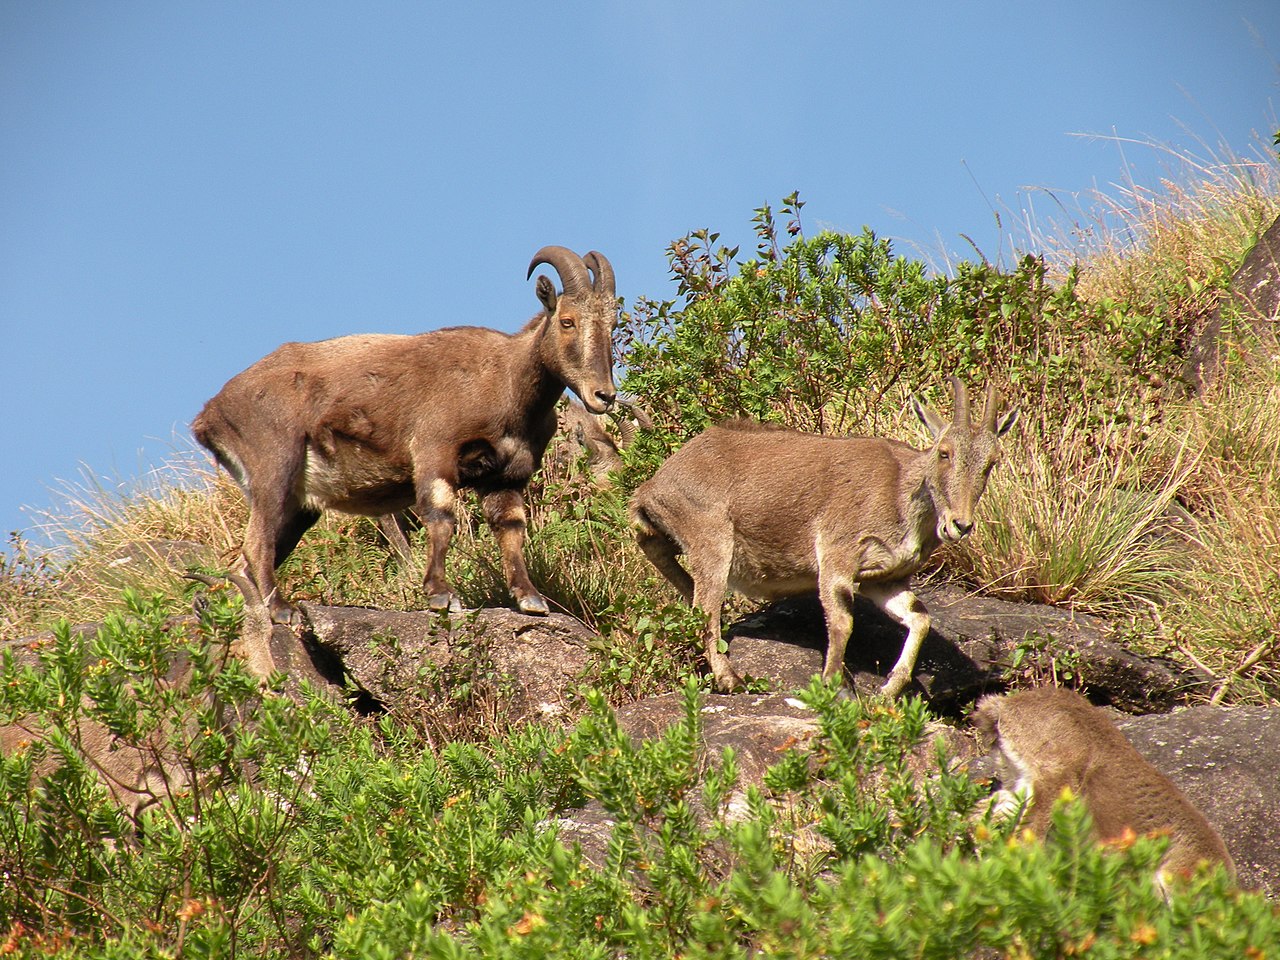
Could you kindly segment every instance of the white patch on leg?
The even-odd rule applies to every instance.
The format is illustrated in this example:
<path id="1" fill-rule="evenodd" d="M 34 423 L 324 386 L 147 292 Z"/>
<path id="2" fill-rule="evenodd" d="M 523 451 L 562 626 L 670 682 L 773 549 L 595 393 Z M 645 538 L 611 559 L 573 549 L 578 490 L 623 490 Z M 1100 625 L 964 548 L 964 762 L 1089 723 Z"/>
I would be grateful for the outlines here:
<path id="1" fill-rule="evenodd" d="M 456 496 L 453 486 L 447 481 L 438 477 L 431 482 L 430 489 L 431 504 L 433 508 L 452 512 L 456 506 Z"/>

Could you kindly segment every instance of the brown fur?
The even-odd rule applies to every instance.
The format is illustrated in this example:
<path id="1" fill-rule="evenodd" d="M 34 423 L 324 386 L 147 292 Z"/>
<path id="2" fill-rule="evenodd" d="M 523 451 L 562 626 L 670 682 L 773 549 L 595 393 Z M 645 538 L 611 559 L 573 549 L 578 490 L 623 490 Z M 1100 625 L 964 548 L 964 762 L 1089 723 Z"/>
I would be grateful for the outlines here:
<path id="1" fill-rule="evenodd" d="M 553 442 L 555 462 L 567 466 L 584 454 L 594 485 L 602 489 L 611 486 L 610 473 L 621 468 L 623 462 L 621 453 L 633 440 L 639 429 L 652 429 L 652 423 L 642 407 L 633 401 L 619 397 L 616 405 L 629 415 L 617 419 L 615 431 L 611 432 L 609 418 L 588 412 L 582 404 L 568 398 L 558 410 L 557 437 Z"/>
<path id="2" fill-rule="evenodd" d="M 286 344 L 230 380 L 193 421 L 192 432 L 245 489 L 251 510 L 243 550 L 245 573 L 269 604 L 273 619 L 287 621 L 293 612 L 278 593 L 274 571 L 324 509 L 377 516 L 414 506 L 429 531 L 432 552 L 423 585 L 433 609 L 456 605 L 454 591 L 444 578 L 444 560 L 453 534 L 455 495 L 460 488 L 475 488 L 500 547 L 506 579 L 522 611 L 545 614 L 548 606 L 529 580 L 521 552 L 525 528 L 524 489 L 555 429 L 554 404 L 567 385 L 598 413 L 608 409 L 617 393 L 612 380 L 611 332 L 616 313 L 612 268 L 598 252 L 580 258 L 563 247 L 546 247 L 536 255 L 530 269 L 547 262 L 560 273 L 566 291 L 558 295 L 548 277 L 538 277 L 537 294 L 546 309 L 515 335 L 478 327 L 452 327 L 417 335 L 356 335 L 319 342 Z"/>
<path id="3" fill-rule="evenodd" d="M 191 786 L 189 769 L 167 742 L 168 731 L 162 730 L 150 736 L 139 747 L 123 746 L 105 725 L 85 718 L 70 732 L 80 754 L 108 790 L 115 802 L 133 817 L 165 796 L 171 796 Z M 46 738 L 47 730 L 32 717 L 15 723 L 0 726 L 0 755 L 10 756 Z M 46 777 L 60 765 L 56 755 L 51 752 L 36 765 L 36 777 Z"/>
<path id="4" fill-rule="evenodd" d="M 1031 830 L 1042 837 L 1049 827 L 1053 804 L 1066 787 L 1083 800 L 1090 811 L 1100 840 L 1120 839 L 1128 830 L 1136 834 L 1167 833 L 1171 842 L 1160 873 L 1189 874 L 1201 863 L 1223 863 L 1234 876 L 1234 865 L 1221 837 L 1174 784 L 1141 756 L 1105 714 L 1075 692 L 1058 688 L 1044 688 L 982 698 L 972 718 L 983 746 L 995 754 L 1006 793 L 1000 804 L 1008 808 L 1013 790 L 1031 790 L 1025 822 Z"/>
<path id="5" fill-rule="evenodd" d="M 915 410 L 937 441 L 927 452 L 883 438 L 820 436 L 739 422 L 710 428 L 671 456 L 633 495 L 632 515 L 641 549 L 685 598 L 709 616 L 704 649 L 719 689 L 730 690 L 741 681 L 727 656 L 719 651 L 721 605 L 728 588 L 765 600 L 817 590 L 827 619 L 828 645 L 823 677 L 842 676 L 845 647 L 852 628 L 852 595 L 861 591 L 909 629 L 903 652 L 882 689 L 895 697 L 910 680 L 919 646 L 930 627 L 927 612 L 908 587 L 909 579 L 943 538 L 958 539 L 969 533 L 988 472 L 999 456 L 998 438 L 1013 425 L 1016 409 L 996 422 L 997 397 L 989 391 L 983 426 L 971 427 L 965 390 L 956 380 L 957 419 L 949 425 L 917 402 Z M 688 570 L 676 560 L 681 553 L 687 557 Z"/>
<path id="6" fill-rule="evenodd" d="M 186 755 L 188 751 L 175 747 L 174 743 L 194 743 L 201 735 L 195 715 L 187 717 L 180 728 L 165 720 L 154 730 L 132 743 L 117 737 L 107 726 L 87 715 L 91 701 L 83 700 L 85 711 L 67 731 L 75 750 L 106 788 L 115 802 L 133 817 L 152 804 L 187 790 L 193 785 L 193 772 Z M 0 726 L 0 755 L 8 757 L 49 740 L 52 731 L 33 714 Z M 206 706 L 215 706 L 208 694 L 191 690 L 191 664 L 180 659 L 159 682 L 167 690 L 182 690 Z M 46 777 L 61 765 L 61 756 L 50 745 L 34 770 L 35 777 Z M 222 707 L 216 705 L 213 713 L 219 726 L 223 723 Z"/>

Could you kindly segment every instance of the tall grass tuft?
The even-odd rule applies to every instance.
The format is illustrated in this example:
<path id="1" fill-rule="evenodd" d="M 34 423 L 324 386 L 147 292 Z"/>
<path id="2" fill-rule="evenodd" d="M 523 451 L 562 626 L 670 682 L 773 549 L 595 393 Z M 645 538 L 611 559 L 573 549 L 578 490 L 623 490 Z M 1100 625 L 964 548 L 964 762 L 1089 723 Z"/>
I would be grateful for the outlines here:
<path id="1" fill-rule="evenodd" d="M 190 565 L 215 568 L 224 564 L 238 546 L 247 514 L 241 493 L 225 475 L 216 474 L 202 455 L 189 447 L 176 449 L 171 459 L 138 482 L 113 486 L 88 474 L 78 483 L 64 483 L 57 506 L 41 515 L 35 529 L 48 546 L 38 547 L 20 536 L 11 540 L 9 556 L 0 561 L 0 629 L 7 638 L 43 630 L 63 617 L 73 622 L 97 621 L 118 606 L 122 588 L 176 595 L 179 587 L 173 571 Z"/>
<path id="2" fill-rule="evenodd" d="M 1215 674 L 1224 677 L 1213 698 L 1250 694 L 1280 695 L 1280 541 L 1280 385 L 1280 364 L 1275 357 L 1251 364 L 1238 363 L 1228 368 L 1204 397 L 1188 403 L 1169 420 L 1167 444 L 1186 442 L 1202 450 L 1199 467 L 1183 493 L 1197 520 L 1193 532 L 1198 557 L 1164 615 L 1165 626 L 1184 649 L 1192 650 Z"/>
<path id="3" fill-rule="evenodd" d="M 1184 317 L 1212 309 L 1214 297 L 1246 252 L 1280 213 L 1280 162 L 1270 145 L 1259 144 L 1245 156 L 1227 146 L 1202 143 L 1197 148 L 1174 148 L 1160 142 L 1109 137 L 1121 151 L 1136 147 L 1161 156 L 1164 173 L 1154 186 L 1139 183 L 1127 171 L 1123 182 L 1090 192 L 1074 210 L 1054 196 L 1062 216 L 1023 222 L 1026 242 L 1059 267 L 1082 264 L 1078 292 L 1088 300 L 1108 299 L 1138 305 L 1174 307 Z"/>
<path id="4" fill-rule="evenodd" d="M 994 474 L 979 511 L 978 525 L 968 545 L 950 556 L 953 568 L 995 595 L 1009 599 L 1069 606 L 1097 613 L 1119 612 L 1166 596 L 1188 567 L 1190 553 L 1184 537 L 1175 528 L 1177 497 L 1197 466 L 1194 452 L 1180 449 L 1168 464 L 1158 464 L 1152 451 L 1130 447 L 1125 430 L 1110 424 L 1092 429 L 1068 428 L 1056 434 L 1039 433 L 1031 417 L 1022 439 L 1006 444 L 1007 458 Z"/>

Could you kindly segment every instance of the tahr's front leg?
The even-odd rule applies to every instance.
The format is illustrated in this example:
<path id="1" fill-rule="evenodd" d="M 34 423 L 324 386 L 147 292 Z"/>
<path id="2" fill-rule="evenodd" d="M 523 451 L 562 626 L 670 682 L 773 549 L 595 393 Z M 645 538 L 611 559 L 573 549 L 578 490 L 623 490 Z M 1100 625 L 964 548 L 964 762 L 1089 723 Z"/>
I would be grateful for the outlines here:
<path id="1" fill-rule="evenodd" d="M 888 583 L 862 584 L 861 592 L 894 619 L 906 627 L 908 631 L 901 654 L 882 688 L 882 692 L 889 697 L 898 697 L 911 681 L 917 657 L 921 646 L 930 629 L 931 621 L 925 606 L 909 588 L 907 580 Z"/>
<path id="2" fill-rule="evenodd" d="M 523 546 L 527 522 L 523 495 L 519 489 L 505 488 L 482 494 L 482 508 L 487 522 L 493 531 L 501 554 L 504 576 L 519 609 L 526 614 L 543 615 L 549 613 L 549 605 L 530 581 L 523 554 Z"/>

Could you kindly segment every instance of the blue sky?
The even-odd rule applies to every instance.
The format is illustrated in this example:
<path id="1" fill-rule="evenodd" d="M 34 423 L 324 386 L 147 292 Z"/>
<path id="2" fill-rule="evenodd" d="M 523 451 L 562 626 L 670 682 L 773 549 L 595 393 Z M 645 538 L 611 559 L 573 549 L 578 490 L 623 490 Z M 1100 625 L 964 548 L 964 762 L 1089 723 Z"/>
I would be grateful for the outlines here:
<path id="1" fill-rule="evenodd" d="M 524 270 L 533 252 L 548 242 L 603 251 L 614 264 L 621 296 L 672 297 L 664 252 L 672 239 L 706 225 L 750 249 L 752 209 L 799 189 L 808 225 L 858 231 L 865 224 L 936 261 L 972 255 L 963 232 L 993 258 L 1022 212 L 1053 213 L 1049 192 L 1066 203 L 1129 178 L 1152 187 L 1165 169 L 1163 152 L 1110 139 L 1152 140 L 1176 150 L 1254 152 L 1275 131 L 1280 78 L 1280 4 L 1272 0 L 1053 2 L 644 2 L 447 4 L 395 2 L 0 2 L 0 354 L 5 362 L 0 441 L 0 532 L 31 528 L 64 484 L 79 482 L 83 464 L 108 487 L 128 482 L 187 445 L 187 423 L 228 378 L 281 343 L 359 332 L 415 332 L 463 322 L 514 330 L 538 306 Z"/>

